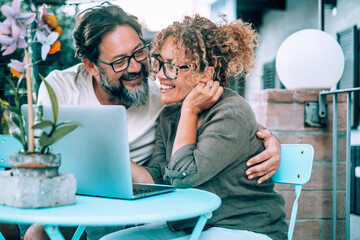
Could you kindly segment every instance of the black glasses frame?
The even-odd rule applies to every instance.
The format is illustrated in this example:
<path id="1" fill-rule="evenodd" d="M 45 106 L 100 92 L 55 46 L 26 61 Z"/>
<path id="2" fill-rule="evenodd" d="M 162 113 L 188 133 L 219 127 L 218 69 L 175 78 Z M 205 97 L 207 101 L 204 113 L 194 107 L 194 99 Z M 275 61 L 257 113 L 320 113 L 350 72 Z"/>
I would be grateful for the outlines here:
<path id="1" fill-rule="evenodd" d="M 150 69 L 156 73 L 158 73 L 161 69 L 162 67 L 164 75 L 168 78 L 168 79 L 173 80 L 177 79 L 178 74 L 178 70 L 183 69 L 187 69 L 191 67 L 187 65 L 185 65 L 177 66 L 170 62 L 166 62 L 162 61 L 158 58 L 160 56 L 158 55 L 152 55 L 152 58 L 155 58 L 158 62 L 159 60 L 159 65 L 160 65 L 158 70 L 156 71 L 152 68 Z M 174 78 L 169 77 L 166 73 L 166 68 L 163 66 L 166 64 L 170 64 L 174 66 L 175 66 L 176 72 L 176 74 Z M 151 58 L 150 59 L 151 61 Z"/>
<path id="2" fill-rule="evenodd" d="M 112 62 L 108 63 L 103 61 L 99 59 L 98 58 L 98 62 L 111 66 L 113 71 L 116 73 L 118 73 L 124 71 L 129 67 L 131 59 L 134 58 L 136 62 L 139 62 L 138 63 L 144 60 L 149 57 L 149 53 L 147 55 L 144 59 L 139 60 L 139 61 L 135 58 L 135 54 L 139 52 L 144 50 L 146 47 L 148 50 L 149 51 L 150 49 L 150 44 L 148 43 L 149 44 L 145 44 L 144 47 L 141 48 L 135 51 L 129 56 L 125 56 Z M 119 71 L 115 71 L 114 64 L 126 58 L 127 58 L 128 58 L 127 65 L 125 68 Z M 144 42 L 143 39 L 142 41 Z"/>

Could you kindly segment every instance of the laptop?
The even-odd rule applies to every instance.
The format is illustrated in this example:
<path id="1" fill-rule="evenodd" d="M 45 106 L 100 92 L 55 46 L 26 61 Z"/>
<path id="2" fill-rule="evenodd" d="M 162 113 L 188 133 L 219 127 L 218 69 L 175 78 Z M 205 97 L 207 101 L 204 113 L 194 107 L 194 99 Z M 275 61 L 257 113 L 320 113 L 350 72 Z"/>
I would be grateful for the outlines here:
<path id="1" fill-rule="evenodd" d="M 131 176 L 129 146 L 126 119 L 126 109 L 122 106 L 68 106 L 60 105 L 59 110 L 58 123 L 66 121 L 78 121 L 83 125 L 64 137 L 54 144 L 50 146 L 51 152 L 57 152 L 62 154 L 62 162 L 58 172 L 63 173 L 71 173 L 75 175 L 77 180 L 77 194 L 104 197 L 127 199 L 135 199 L 173 191 L 177 188 L 168 185 L 150 184 L 133 184 Z M 53 120 L 53 116 L 51 106 L 44 106 L 44 119 Z M 22 112 L 27 119 L 27 105 L 22 105 Z"/>

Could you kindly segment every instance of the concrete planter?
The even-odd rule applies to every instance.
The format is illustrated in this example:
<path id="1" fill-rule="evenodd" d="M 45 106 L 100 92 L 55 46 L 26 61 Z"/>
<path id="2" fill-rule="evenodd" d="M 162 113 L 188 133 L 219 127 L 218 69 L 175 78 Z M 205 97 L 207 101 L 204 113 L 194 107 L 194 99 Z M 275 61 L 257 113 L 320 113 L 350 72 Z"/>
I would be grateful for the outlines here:
<path id="1" fill-rule="evenodd" d="M 75 204 L 76 180 L 74 174 L 59 174 L 58 171 L 61 161 L 61 154 L 36 154 L 12 153 L 10 156 L 10 163 L 12 169 L 0 172 L 0 204 L 16 207 L 27 208 L 39 208 Z"/>
<path id="2" fill-rule="evenodd" d="M 9 162 L 12 167 L 12 172 L 14 176 L 25 177 L 54 177 L 58 176 L 58 169 L 61 163 L 61 155 L 57 153 L 51 154 L 31 154 L 15 153 L 11 153 Z"/>

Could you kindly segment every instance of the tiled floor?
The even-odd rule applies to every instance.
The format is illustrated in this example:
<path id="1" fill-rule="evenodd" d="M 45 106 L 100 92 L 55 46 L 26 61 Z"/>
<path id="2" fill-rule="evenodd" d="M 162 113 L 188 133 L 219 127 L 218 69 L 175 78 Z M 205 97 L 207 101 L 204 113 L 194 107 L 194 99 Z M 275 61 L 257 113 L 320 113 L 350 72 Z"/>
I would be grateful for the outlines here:
<path id="1" fill-rule="evenodd" d="M 351 214 L 350 217 L 350 240 L 360 240 L 360 215 Z"/>

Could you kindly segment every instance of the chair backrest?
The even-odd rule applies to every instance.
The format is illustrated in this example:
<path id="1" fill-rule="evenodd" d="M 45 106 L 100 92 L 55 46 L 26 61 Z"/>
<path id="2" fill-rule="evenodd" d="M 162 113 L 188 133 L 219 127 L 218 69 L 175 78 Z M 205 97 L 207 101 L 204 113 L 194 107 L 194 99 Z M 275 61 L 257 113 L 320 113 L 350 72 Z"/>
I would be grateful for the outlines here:
<path id="1" fill-rule="evenodd" d="M 288 235 L 288 239 L 291 240 L 293 234 L 296 218 L 298 205 L 298 201 L 301 191 L 301 186 L 307 183 L 310 179 L 313 160 L 314 154 L 314 150 L 312 146 L 308 144 L 281 144 L 281 152 L 280 169 L 276 172 L 272 178 L 276 183 L 289 184 L 295 185 L 295 198 L 292 209 L 289 226 Z"/>
<path id="2" fill-rule="evenodd" d="M 9 160 L 9 154 L 13 152 L 18 152 L 22 147 L 21 143 L 16 139 L 12 136 L 8 135 L 0 135 L 0 170 L 10 167 Z"/>

